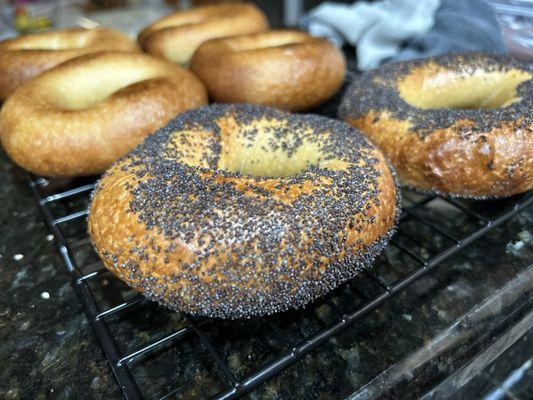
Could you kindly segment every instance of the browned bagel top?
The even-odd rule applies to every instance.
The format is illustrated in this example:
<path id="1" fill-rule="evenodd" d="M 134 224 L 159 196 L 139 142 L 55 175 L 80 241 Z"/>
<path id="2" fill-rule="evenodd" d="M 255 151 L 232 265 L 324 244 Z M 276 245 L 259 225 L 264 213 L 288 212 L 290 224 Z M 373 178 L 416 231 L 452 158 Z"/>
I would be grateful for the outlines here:
<path id="1" fill-rule="evenodd" d="M 138 35 L 138 39 L 141 43 L 150 35 L 155 32 L 167 29 L 178 28 L 183 28 L 188 29 L 192 27 L 199 29 L 208 29 L 214 25 L 220 23 L 227 23 L 239 18 L 251 15 L 255 16 L 260 11 L 256 6 L 250 3 L 233 4 L 227 3 L 225 4 L 215 4 L 200 6 L 185 10 L 179 10 L 160 19 L 142 30 Z"/>
<path id="2" fill-rule="evenodd" d="M 118 31 L 102 28 L 88 30 L 84 29 L 67 29 L 35 34 L 29 34 L 6 40 L 0 42 L 0 101 L 5 100 L 23 83 L 29 79 L 63 62 L 82 55 L 104 51 L 118 51 L 135 52 L 139 51 L 137 44 Z"/>
<path id="3" fill-rule="evenodd" d="M 194 51 L 202 42 L 214 38 L 265 31 L 269 26 L 268 20 L 259 8 L 250 3 L 240 3 L 238 4 L 216 4 L 197 7 L 186 10 L 179 10 L 155 22 L 140 32 L 138 36 L 138 43 L 148 52 L 171 61 L 182 64 L 187 64 Z"/>
<path id="4" fill-rule="evenodd" d="M 286 110 L 299 111 L 312 108 L 324 102 L 338 90 L 342 83 L 345 71 L 345 60 L 342 52 L 326 39 L 314 37 L 304 32 L 295 30 L 272 30 L 268 32 L 214 39 L 204 42 L 195 52 L 190 63 L 190 68 L 206 85 L 213 101 L 233 103 L 237 102 L 263 104 Z"/>
<path id="5" fill-rule="evenodd" d="M 89 49 L 93 51 L 106 50 L 112 50 L 121 46 L 129 47 L 132 51 L 138 49 L 135 43 L 129 39 L 123 34 L 115 30 L 104 28 L 87 29 L 77 28 L 68 29 L 57 30 L 41 33 L 28 34 L 0 41 L 0 54 L 3 52 L 10 52 L 38 54 L 49 54 L 55 52 L 76 52 L 82 49 Z"/>
<path id="6" fill-rule="evenodd" d="M 266 58 L 271 62 L 273 57 L 279 57 L 288 59 L 315 58 L 324 52 L 329 53 L 329 49 L 333 47 L 331 43 L 324 39 L 312 36 L 305 32 L 297 30 L 281 29 L 260 33 L 223 38 L 213 39 L 203 43 L 197 51 L 198 55 L 205 54 L 209 54 L 213 59 L 222 57 L 221 63 L 233 62 L 238 64 L 260 62 Z"/>
<path id="7" fill-rule="evenodd" d="M 494 54 L 472 52 L 461 54 L 450 54 L 424 59 L 398 63 L 391 63 L 364 74 L 350 84 L 343 97 L 339 110 L 339 118 L 354 120 L 371 112 L 385 113 L 392 119 L 409 122 L 409 130 L 423 137 L 439 129 L 445 129 L 459 122 L 467 122 L 464 128 L 471 132 L 489 132 L 500 125 L 510 122 L 518 122 L 523 127 L 533 125 L 533 74 L 523 66 L 508 57 Z"/>

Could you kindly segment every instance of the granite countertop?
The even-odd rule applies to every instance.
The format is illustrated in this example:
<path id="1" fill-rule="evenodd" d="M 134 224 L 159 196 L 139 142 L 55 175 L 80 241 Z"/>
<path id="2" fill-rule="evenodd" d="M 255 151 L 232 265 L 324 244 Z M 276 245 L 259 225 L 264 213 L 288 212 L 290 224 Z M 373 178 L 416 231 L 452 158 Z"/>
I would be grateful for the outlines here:
<path id="1" fill-rule="evenodd" d="M 0 399 L 70 399 L 74 398 L 121 399 L 120 392 L 83 312 L 75 292 L 71 286 L 69 276 L 54 246 L 26 182 L 25 174 L 11 164 L 4 152 L 0 150 L 0 266 Z"/>

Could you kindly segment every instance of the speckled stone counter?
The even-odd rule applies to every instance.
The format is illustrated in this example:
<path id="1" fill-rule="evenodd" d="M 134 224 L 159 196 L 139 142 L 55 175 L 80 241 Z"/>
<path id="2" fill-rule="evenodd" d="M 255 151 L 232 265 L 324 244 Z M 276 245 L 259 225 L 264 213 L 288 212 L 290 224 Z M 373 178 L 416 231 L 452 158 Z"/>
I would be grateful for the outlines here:
<path id="1" fill-rule="evenodd" d="M 4 152 L 0 150 L 0 274 L 0 399 L 7 399 L 120 399 L 121 395 L 74 292 L 64 265 L 55 249 L 25 180 L 25 175 L 8 161 Z"/>
<path id="2" fill-rule="evenodd" d="M 440 398 L 444 395 L 457 392 L 459 396 L 481 396 L 494 388 L 497 381 L 512 371 L 530 351 L 525 333 L 532 326 L 533 250 L 533 211 L 530 207 L 457 256 L 349 329 L 331 339 L 319 349 L 245 397 L 252 399 L 329 399 L 350 397 L 355 399 L 413 397 Z M 36 208 L 23 174 L 8 161 L 4 153 L 0 153 L 0 272 L 0 399 L 119 399 L 121 395 L 93 333 L 87 322 L 60 258 Z M 166 352 L 167 356 L 157 362 L 150 360 L 135 375 L 146 397 L 153 398 L 176 385 L 184 388 L 178 398 L 202 398 L 222 390 L 221 380 L 207 358 L 200 344 L 191 339 Z M 237 377 L 242 377 L 267 360 L 264 343 L 256 339 L 263 328 L 260 319 L 233 323 L 214 322 L 207 329 Z M 148 303 L 134 310 L 132 319 L 117 331 L 117 337 L 139 344 L 149 341 L 154 328 L 162 333 L 182 325 L 182 317 Z M 306 310 L 279 316 L 279 323 L 289 340 L 296 329 L 303 334 L 316 328 L 307 321 Z M 531 380 L 524 380 L 507 395 L 515 399 L 525 400 L 531 393 Z M 393 265 L 390 271 L 376 271 L 392 278 L 401 265 Z M 324 323 L 330 317 L 327 311 L 313 310 Z M 479 376 L 489 376 L 491 384 L 480 384 Z"/>

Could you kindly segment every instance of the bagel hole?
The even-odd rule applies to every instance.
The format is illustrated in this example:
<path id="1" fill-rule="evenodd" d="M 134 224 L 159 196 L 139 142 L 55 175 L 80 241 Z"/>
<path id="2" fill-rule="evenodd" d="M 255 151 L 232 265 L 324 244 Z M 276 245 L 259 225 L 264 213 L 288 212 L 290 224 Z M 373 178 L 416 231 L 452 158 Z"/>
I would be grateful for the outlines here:
<path id="1" fill-rule="evenodd" d="M 57 108 L 62 110 L 71 111 L 87 109 L 103 101 L 116 92 L 134 84 L 150 79 L 157 78 L 157 74 L 149 70 L 134 69 L 128 70 L 118 68 L 113 69 L 107 66 L 96 67 L 84 72 L 80 78 L 79 71 L 69 71 L 57 78 L 57 82 L 50 82 L 48 96 L 50 103 Z"/>
<path id="2" fill-rule="evenodd" d="M 205 22 L 208 16 L 196 14 L 192 15 L 180 15 L 172 16 L 171 18 L 162 20 L 153 24 L 153 25 L 147 28 L 145 34 L 149 35 L 150 34 L 156 31 L 169 28 L 173 28 L 191 26 Z"/>
<path id="3" fill-rule="evenodd" d="M 436 73 L 428 73 L 420 68 L 413 71 L 397 84 L 399 92 L 403 100 L 415 107 L 422 109 L 491 109 L 505 107 L 521 99 L 517 94 L 517 86 L 524 81 L 531 79 L 531 75 L 525 71 L 516 70 L 488 72 L 479 69 L 469 73 L 459 73 L 448 71 L 440 71 Z"/>
<path id="4" fill-rule="evenodd" d="M 270 121 L 261 120 L 254 121 L 243 129 L 232 122 L 232 126 L 222 125 L 221 145 L 222 149 L 218 165 L 219 169 L 251 176 L 272 177 L 287 177 L 296 175 L 321 164 L 322 153 L 320 144 L 316 141 L 297 141 L 296 135 L 291 135 L 290 128 L 286 126 L 280 121 Z"/>
<path id="5" fill-rule="evenodd" d="M 227 18 L 235 16 L 235 10 L 233 9 L 233 5 L 227 4 L 229 5 L 220 5 L 212 9 L 192 9 L 187 11 L 169 15 L 168 17 L 154 23 L 147 28 L 140 34 L 146 36 L 156 31 L 169 28 L 174 28 L 192 26 L 206 22 L 213 18 Z"/>
<path id="6" fill-rule="evenodd" d="M 235 51 L 249 51 L 266 49 L 271 48 L 301 44 L 310 39 L 309 36 L 303 33 L 295 32 L 291 32 L 289 33 L 283 33 L 269 34 L 269 33 L 243 37 L 233 38 L 228 39 L 228 42 L 231 48 Z"/>
<path id="7" fill-rule="evenodd" d="M 31 37 L 31 40 L 21 42 L 11 46 L 11 50 L 69 50 L 82 48 L 87 45 L 91 31 L 87 30 L 82 32 L 72 32 L 68 35 L 61 36 L 58 34 L 53 33 L 49 35 L 35 36 Z"/>

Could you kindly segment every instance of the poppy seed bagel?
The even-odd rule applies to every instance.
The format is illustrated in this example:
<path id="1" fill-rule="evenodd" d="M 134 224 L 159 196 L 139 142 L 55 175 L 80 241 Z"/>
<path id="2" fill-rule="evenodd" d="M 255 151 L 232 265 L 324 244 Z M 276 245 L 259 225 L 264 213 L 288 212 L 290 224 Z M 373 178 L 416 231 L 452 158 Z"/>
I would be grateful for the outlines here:
<path id="1" fill-rule="evenodd" d="M 250 105 L 210 105 L 186 112 L 149 137 L 133 151 L 120 159 L 98 183 L 90 206 L 89 230 L 94 246 L 107 268 L 129 285 L 149 298 L 175 310 L 212 317 L 235 318 L 263 315 L 299 307 L 325 294 L 369 265 L 386 244 L 394 227 L 399 210 L 399 197 L 393 173 L 381 152 L 356 130 L 341 122 L 316 115 L 295 115 L 266 107 Z"/>
<path id="2" fill-rule="evenodd" d="M 363 75 L 351 84 L 344 95 L 339 111 L 340 118 L 360 129 L 389 157 L 403 183 L 425 191 L 478 199 L 507 196 L 533 189 L 533 74 L 523 66 L 503 56 L 480 53 L 449 54 L 448 55 L 408 62 L 389 64 Z"/>

